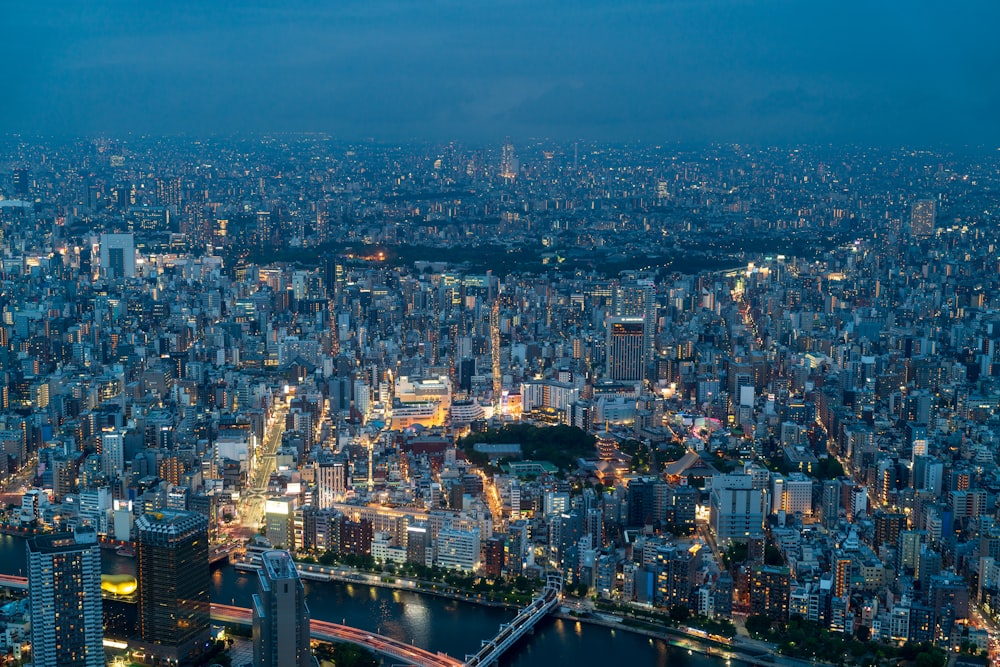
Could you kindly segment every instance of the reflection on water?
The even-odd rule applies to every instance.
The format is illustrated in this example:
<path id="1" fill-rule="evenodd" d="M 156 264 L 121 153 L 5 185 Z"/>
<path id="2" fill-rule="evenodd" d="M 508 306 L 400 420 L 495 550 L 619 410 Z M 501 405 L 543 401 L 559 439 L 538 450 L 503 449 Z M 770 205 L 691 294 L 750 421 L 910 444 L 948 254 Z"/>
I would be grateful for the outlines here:
<path id="1" fill-rule="evenodd" d="M 354 584 L 305 581 L 304 585 L 311 616 L 316 619 L 340 623 L 375 632 L 433 651 L 441 651 L 460 658 L 479 649 L 482 641 L 496 635 L 501 624 L 513 620 L 514 612 L 403 591 L 389 590 Z M 724 667 L 720 660 L 669 647 L 665 643 L 628 632 L 614 632 L 609 629 L 573 622 L 572 630 L 567 622 L 549 618 L 541 621 L 534 632 L 518 643 L 500 662 L 505 667 L 546 667 L 559 664 L 629 663 L 642 666 L 673 667 Z M 212 572 L 212 600 L 248 608 L 257 586 L 256 575 L 237 572 L 233 567 L 227 566 Z M 0 573 L 24 576 L 26 554 L 23 537 L 0 535 Z M 108 574 L 135 574 L 136 559 L 116 556 L 113 549 L 102 552 L 103 571 Z"/>

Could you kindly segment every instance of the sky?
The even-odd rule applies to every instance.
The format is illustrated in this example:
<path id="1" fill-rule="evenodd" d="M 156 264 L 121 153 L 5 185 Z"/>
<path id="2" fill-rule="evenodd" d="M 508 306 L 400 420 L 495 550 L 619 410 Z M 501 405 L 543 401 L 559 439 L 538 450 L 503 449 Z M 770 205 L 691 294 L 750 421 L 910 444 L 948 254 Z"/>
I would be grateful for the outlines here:
<path id="1" fill-rule="evenodd" d="M 40 0 L 2 3 L 0 17 L 0 133 L 78 136 L 141 134 L 198 136 L 243 133 L 318 131 L 346 140 L 501 142 L 503 138 L 659 142 L 816 143 L 925 146 L 957 145 L 1000 146 L 1000 13 L 998 0 L 939 2 L 927 0 L 575 0 L 248 0 L 224 2 L 217 0 Z"/>

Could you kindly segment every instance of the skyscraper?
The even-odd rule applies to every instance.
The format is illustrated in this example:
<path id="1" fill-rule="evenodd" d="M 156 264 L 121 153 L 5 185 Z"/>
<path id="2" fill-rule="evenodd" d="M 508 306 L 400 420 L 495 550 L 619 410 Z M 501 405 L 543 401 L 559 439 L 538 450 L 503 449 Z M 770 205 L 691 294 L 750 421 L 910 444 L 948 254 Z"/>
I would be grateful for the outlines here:
<path id="1" fill-rule="evenodd" d="M 287 551 L 274 550 L 262 554 L 262 565 L 258 572 L 258 592 L 252 597 L 254 667 L 307 667 L 311 664 L 310 641 L 310 616 L 305 600 L 304 589 L 293 560 Z"/>
<path id="2" fill-rule="evenodd" d="M 100 551 L 95 531 L 91 528 L 80 528 L 74 533 L 62 533 L 35 536 L 26 543 L 31 614 L 31 632 L 33 664 L 43 667 L 63 667 L 67 666 L 98 667 L 104 665 Z"/>
<path id="3" fill-rule="evenodd" d="M 607 330 L 607 353 L 606 374 L 609 379 L 625 381 L 637 381 L 642 380 L 644 376 L 646 355 L 645 342 L 645 328 L 644 319 L 640 317 L 623 317 L 609 319 Z"/>
<path id="4" fill-rule="evenodd" d="M 612 296 L 612 310 L 615 317 L 643 317 L 644 329 L 644 348 L 647 354 L 652 353 L 655 336 L 657 314 L 656 289 L 654 281 L 647 279 L 638 279 L 623 282 L 615 287 Z"/>
<path id="5" fill-rule="evenodd" d="M 138 543 L 139 623 L 141 641 L 149 652 L 158 659 L 184 664 L 206 649 L 210 636 L 209 572 L 207 518 L 191 511 L 165 510 L 159 512 L 142 514 L 136 521 L 135 528 Z"/>
<path id="6" fill-rule="evenodd" d="M 510 181 L 516 178 L 519 168 L 519 162 L 516 156 L 514 147 L 508 138 L 502 147 L 501 151 L 500 178 Z"/>
<path id="7" fill-rule="evenodd" d="M 911 219 L 910 226 L 911 236 L 918 237 L 930 236 L 934 234 L 936 218 L 936 202 L 932 199 L 924 199 L 914 203 L 911 210 Z"/>
<path id="8" fill-rule="evenodd" d="M 106 429 L 101 434 L 101 451 L 103 471 L 111 479 L 124 474 L 124 432 L 114 429 Z"/>

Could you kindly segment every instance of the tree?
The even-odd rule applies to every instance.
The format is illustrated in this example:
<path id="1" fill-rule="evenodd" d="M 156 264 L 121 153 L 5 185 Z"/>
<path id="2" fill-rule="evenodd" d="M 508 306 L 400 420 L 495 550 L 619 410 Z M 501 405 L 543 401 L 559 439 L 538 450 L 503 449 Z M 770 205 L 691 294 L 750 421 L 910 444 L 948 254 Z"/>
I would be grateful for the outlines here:
<path id="1" fill-rule="evenodd" d="M 855 631 L 855 635 L 857 639 L 863 642 L 870 640 L 870 628 L 867 626 L 859 624 Z"/>
<path id="2" fill-rule="evenodd" d="M 671 607 L 669 614 L 671 620 L 677 623 L 682 623 L 688 620 L 690 616 L 690 609 L 684 605 L 676 604 Z"/>
<path id="3" fill-rule="evenodd" d="M 726 566 L 730 568 L 746 561 L 748 557 L 748 545 L 744 542 L 732 542 L 723 555 L 723 560 Z"/>
<path id="4" fill-rule="evenodd" d="M 765 548 L 764 559 L 765 565 L 777 566 L 784 565 L 784 558 L 779 548 L 769 543 Z"/>
<path id="5" fill-rule="evenodd" d="M 763 615 L 751 615 L 746 619 L 745 627 L 750 634 L 756 636 L 763 636 L 770 630 L 771 622 L 767 616 Z"/>

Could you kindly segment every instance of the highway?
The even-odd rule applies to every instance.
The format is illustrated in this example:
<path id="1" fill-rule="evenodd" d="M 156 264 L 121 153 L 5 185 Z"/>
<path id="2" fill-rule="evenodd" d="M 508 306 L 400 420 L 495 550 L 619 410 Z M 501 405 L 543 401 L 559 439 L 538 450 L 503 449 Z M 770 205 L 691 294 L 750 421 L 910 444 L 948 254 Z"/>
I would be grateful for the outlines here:
<path id="1" fill-rule="evenodd" d="M 441 653 L 435 653 L 386 637 L 363 630 L 352 628 L 344 625 L 313 619 L 310 624 L 312 638 L 324 641 L 335 641 L 350 642 L 410 664 L 422 667 L 461 667 L 464 663 Z M 212 603 L 211 608 L 212 620 L 217 622 L 248 624 L 252 623 L 252 614 L 251 609 Z"/>

